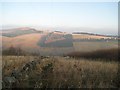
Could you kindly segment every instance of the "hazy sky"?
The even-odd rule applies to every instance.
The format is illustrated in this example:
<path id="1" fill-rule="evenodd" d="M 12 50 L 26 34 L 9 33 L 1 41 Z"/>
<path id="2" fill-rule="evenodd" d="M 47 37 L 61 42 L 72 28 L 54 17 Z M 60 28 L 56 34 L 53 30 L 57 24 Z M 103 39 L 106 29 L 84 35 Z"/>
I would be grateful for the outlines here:
<path id="1" fill-rule="evenodd" d="M 102 29 L 103 33 L 105 32 L 109 34 L 110 32 L 110 34 L 112 33 L 117 34 L 118 22 L 118 3 L 116 2 L 55 2 L 36 2 L 38 3 L 30 2 L 25 2 L 21 3 L 13 2 L 3 2 L 5 3 L 1 3 L 2 9 L 1 8 L 0 11 L 2 10 L 2 17 L 0 17 L 0 20 L 2 20 L 2 22 L 0 22 L 0 24 L 7 25 L 29 25 L 40 26 L 59 27 L 68 27 L 87 28 L 86 31 L 90 28 L 93 28 L 97 30 L 95 31 L 99 33 L 99 31 L 96 31 Z M 107 31 L 104 31 L 105 30 Z"/>

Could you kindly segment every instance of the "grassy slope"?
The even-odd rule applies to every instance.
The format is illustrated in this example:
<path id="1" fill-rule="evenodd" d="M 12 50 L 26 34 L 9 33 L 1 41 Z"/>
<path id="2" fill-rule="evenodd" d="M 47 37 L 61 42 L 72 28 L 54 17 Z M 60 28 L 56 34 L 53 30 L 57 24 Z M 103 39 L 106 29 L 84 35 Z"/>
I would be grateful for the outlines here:
<path id="1" fill-rule="evenodd" d="M 72 34 L 74 39 L 85 39 L 89 38 L 94 39 L 100 39 L 102 38 L 107 39 L 112 37 L 100 36 L 93 35 L 83 34 Z"/>
<path id="2" fill-rule="evenodd" d="M 73 44 L 76 52 L 77 51 L 84 52 L 97 50 L 102 49 L 116 48 L 118 47 L 118 41 L 116 40 L 117 41 L 112 41 L 108 42 L 104 41 L 97 42 L 99 41 L 95 41 L 87 42 L 89 41 L 81 42 L 73 42 Z"/>
<path id="3" fill-rule="evenodd" d="M 49 47 L 39 47 L 41 46 L 37 43 L 42 41 L 41 38 L 42 34 L 35 33 L 37 34 L 30 34 L 18 36 L 10 38 L 6 37 L 3 36 L 2 38 L 3 44 L 2 42 L 3 49 L 5 49 L 11 46 L 16 46 L 21 48 L 25 50 L 27 50 L 31 52 L 32 51 L 39 52 L 43 55 L 61 55 L 72 52 L 75 50 L 75 51 L 79 51 L 83 52 L 92 51 L 99 49 L 115 48 L 118 47 L 118 43 L 116 39 L 116 41 L 108 41 L 110 42 L 102 41 L 93 41 L 87 42 L 89 41 L 79 42 L 73 42 L 73 47 L 66 47 L 68 46 L 72 46 L 72 45 L 71 41 L 67 40 L 65 40 L 65 43 L 67 44 L 63 44 L 63 41 L 54 42 L 46 44 L 46 46 L 47 46 Z M 101 38 L 104 36 L 94 36 L 94 38 Z M 79 34 L 78 38 L 80 39 L 82 36 L 82 35 L 80 36 Z M 62 46 L 63 47 L 58 47 L 57 46 Z M 73 39 L 75 38 L 73 35 Z M 54 47 L 53 46 L 52 45 L 56 46 L 56 47 Z M 92 35 L 89 36 L 93 37 Z M 52 46 L 53 47 L 50 47 L 48 46 Z"/>
<path id="4" fill-rule="evenodd" d="M 73 34 L 73 39 L 77 39 L 81 40 L 82 39 L 86 39 L 90 38 L 93 40 L 83 41 L 85 40 L 81 41 L 78 42 L 78 41 L 73 42 L 73 45 L 75 49 L 75 51 L 85 52 L 97 50 L 102 49 L 117 48 L 118 46 L 118 41 L 116 40 L 111 40 L 105 41 L 107 40 L 100 40 L 102 41 L 98 40 L 103 38 L 106 39 L 108 39 L 112 37 L 100 36 L 91 35 L 83 34 Z"/>
<path id="5" fill-rule="evenodd" d="M 14 37 L 13 38 L 3 37 L 2 42 L 3 40 L 3 47 L 7 48 L 11 46 L 20 47 L 24 49 L 29 48 L 36 48 L 36 49 L 40 47 L 37 45 L 37 43 L 41 38 L 44 34 L 35 33 L 33 34 L 28 34 Z"/>
<path id="6" fill-rule="evenodd" d="M 8 33 L 4 33 L 3 31 L 2 36 L 10 37 L 14 37 L 27 34 L 37 33 L 41 33 L 41 31 L 36 31 L 35 29 L 32 29 L 28 30 L 20 30 L 12 31 Z"/>
<path id="7" fill-rule="evenodd" d="M 116 87 L 116 82 L 115 84 L 118 67 L 118 63 L 113 61 L 109 62 L 100 61 L 95 61 L 84 59 L 75 59 L 71 58 L 69 59 L 62 57 L 51 57 L 44 59 L 40 59 L 39 57 L 27 56 L 22 56 L 18 57 L 14 56 L 3 56 L 3 76 L 10 73 L 14 66 L 15 68 L 19 67 L 19 70 L 21 66 L 27 62 L 31 61 L 29 60 L 34 60 L 34 58 L 41 61 L 40 64 L 37 64 L 37 68 L 36 69 L 31 71 L 28 75 L 28 78 L 24 77 L 24 74 L 23 77 L 20 79 L 24 79 L 16 86 L 21 87 L 36 87 L 40 88 L 42 87 L 59 88 L 63 87 L 70 88 L 74 87 L 79 88 L 93 88 L 97 87 L 102 88 L 109 87 L 107 88 Z M 46 76 L 42 78 L 40 77 L 43 71 L 43 67 L 47 66 L 50 63 L 52 63 L 52 72 L 50 72 L 46 70 Z"/>

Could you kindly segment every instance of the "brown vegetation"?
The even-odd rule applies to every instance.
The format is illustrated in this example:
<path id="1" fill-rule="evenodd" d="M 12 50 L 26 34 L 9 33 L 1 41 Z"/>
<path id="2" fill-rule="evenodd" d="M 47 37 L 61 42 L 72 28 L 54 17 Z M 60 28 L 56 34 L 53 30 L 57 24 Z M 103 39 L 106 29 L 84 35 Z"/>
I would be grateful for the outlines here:
<path id="1" fill-rule="evenodd" d="M 4 66 L 3 67 L 3 80 L 5 81 L 6 79 L 5 78 L 8 77 L 7 79 L 13 79 L 14 83 L 13 83 L 10 85 L 5 86 L 6 84 L 5 85 L 3 81 L 3 86 L 4 88 L 10 86 L 13 88 L 13 87 L 22 88 L 70 88 L 68 89 L 73 88 L 115 88 L 119 87 L 118 75 L 118 63 L 113 61 L 107 62 L 99 61 L 95 61 L 84 59 L 78 59 L 59 57 L 50 57 L 26 56 L 18 56 L 20 57 L 12 56 L 4 56 L 3 58 L 3 62 L 5 62 Z M 19 78 L 14 80 L 13 77 L 11 78 L 10 78 L 11 74 L 14 70 L 14 69 L 19 72 L 21 71 L 23 65 L 24 66 L 28 63 L 32 61 L 30 60 L 38 61 L 40 62 L 36 64 L 36 68 L 29 71 L 26 71 L 30 69 L 24 69 L 27 70 L 23 73 L 20 73 L 21 77 L 20 75 Z M 18 74 L 19 76 L 19 73 Z"/>
<path id="2" fill-rule="evenodd" d="M 110 49 L 98 50 L 90 52 L 73 52 L 66 55 L 67 56 L 73 57 L 76 58 L 83 58 L 96 59 L 100 58 L 101 59 L 113 60 L 118 61 L 119 56 L 118 55 L 118 51 L 120 51 L 120 49 L 114 48 L 112 49 Z"/>
<path id="3" fill-rule="evenodd" d="M 84 34 L 71 34 L 73 35 L 73 39 L 111 39 L 111 37 L 109 37 L 101 35 L 96 35 Z"/>
<path id="4" fill-rule="evenodd" d="M 40 54 L 36 52 L 28 52 L 23 50 L 19 47 L 14 47 L 12 46 L 4 50 L 2 50 L 2 55 L 7 56 L 27 56 L 25 55 L 29 56 L 31 55 L 34 56 L 38 56 Z"/>
<path id="5" fill-rule="evenodd" d="M 2 50 L 2 55 L 17 55 L 17 56 L 21 55 L 25 55 L 25 53 L 22 49 L 21 51 L 21 48 L 16 48 L 12 46 L 11 47 L 5 50 Z"/>

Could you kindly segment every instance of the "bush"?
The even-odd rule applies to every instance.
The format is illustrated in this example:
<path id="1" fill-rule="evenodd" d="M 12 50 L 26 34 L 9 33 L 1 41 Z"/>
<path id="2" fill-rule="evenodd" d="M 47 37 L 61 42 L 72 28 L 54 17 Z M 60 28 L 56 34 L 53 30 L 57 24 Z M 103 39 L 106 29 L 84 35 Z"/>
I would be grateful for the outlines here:
<path id="1" fill-rule="evenodd" d="M 17 47 L 16 48 L 12 46 L 10 48 L 3 50 L 2 51 L 2 55 L 25 55 L 25 53 L 21 48 Z"/>
<path id="2" fill-rule="evenodd" d="M 120 50 L 120 49 L 116 49 L 118 48 L 114 49 L 116 48 L 112 49 L 100 50 L 98 50 L 90 52 L 73 52 L 66 55 L 67 56 L 73 57 L 76 58 L 82 58 L 80 57 L 85 58 L 96 59 L 100 58 L 101 59 L 105 59 L 109 60 L 107 59 L 112 60 L 117 60 L 118 62 L 118 57 L 119 59 L 118 54 L 118 53 Z"/>

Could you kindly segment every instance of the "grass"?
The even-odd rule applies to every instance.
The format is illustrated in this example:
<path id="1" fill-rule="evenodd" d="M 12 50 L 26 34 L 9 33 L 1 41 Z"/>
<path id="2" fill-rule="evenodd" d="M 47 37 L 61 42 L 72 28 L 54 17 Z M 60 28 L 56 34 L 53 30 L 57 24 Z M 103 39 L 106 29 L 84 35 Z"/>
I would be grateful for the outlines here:
<path id="1" fill-rule="evenodd" d="M 35 66 L 37 66 L 35 70 L 30 71 L 29 73 L 25 73 L 21 76 L 18 84 L 14 86 L 14 85 L 11 87 L 31 88 L 29 87 L 36 88 L 117 88 L 118 86 L 118 82 L 117 78 L 119 77 L 117 73 L 118 73 L 118 63 L 113 60 L 114 61 L 109 61 L 105 62 L 102 60 L 97 61 L 97 60 L 92 61 L 94 60 L 79 58 L 78 59 L 72 58 L 68 58 L 57 56 L 42 59 L 38 56 L 18 56 L 20 57 L 12 56 L 3 56 L 3 78 L 10 75 L 10 73 L 13 69 L 12 68 L 14 67 L 18 69 L 16 70 L 20 70 L 22 66 L 23 65 L 31 60 L 35 60 L 35 59 L 40 61 L 40 63 Z M 8 69 L 10 70 L 8 71 L 10 72 L 6 73 Z"/>
<path id="2" fill-rule="evenodd" d="M 89 38 L 94 39 L 98 39 L 105 38 L 106 39 L 111 37 L 101 36 L 92 35 L 84 34 L 73 34 L 73 39 L 88 39 Z"/>
<path id="3" fill-rule="evenodd" d="M 29 62 L 33 60 L 35 58 L 32 56 L 3 56 L 2 59 L 2 67 L 3 71 L 2 69 L 3 74 L 3 78 L 4 76 L 8 76 L 14 69 L 14 68 L 18 69 L 18 70 L 22 68 L 22 66 Z"/>
<path id="4" fill-rule="evenodd" d="M 115 41 L 108 41 L 110 42 L 102 41 L 93 41 L 87 42 L 89 41 L 79 42 L 73 42 L 73 45 L 76 52 L 78 51 L 83 52 L 96 51 L 94 50 L 104 49 L 117 48 L 118 48 L 118 41 L 117 40 Z"/>

